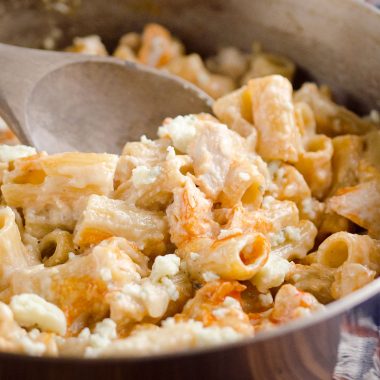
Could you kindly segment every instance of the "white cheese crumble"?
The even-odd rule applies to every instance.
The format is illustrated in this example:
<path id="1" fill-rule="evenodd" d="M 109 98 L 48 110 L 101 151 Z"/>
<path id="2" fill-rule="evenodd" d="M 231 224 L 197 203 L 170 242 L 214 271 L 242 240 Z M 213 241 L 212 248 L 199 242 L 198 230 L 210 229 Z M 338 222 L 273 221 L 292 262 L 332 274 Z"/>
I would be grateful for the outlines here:
<path id="1" fill-rule="evenodd" d="M 7 162 L 15 160 L 19 158 L 28 157 L 36 154 L 37 153 L 35 148 L 23 145 L 16 145 L 12 146 L 8 145 L 0 145 L 0 161 L 3 162 Z"/>
<path id="2" fill-rule="evenodd" d="M 188 146 L 194 138 L 197 132 L 196 128 L 197 118 L 193 115 L 188 115 L 184 116 L 178 116 L 174 118 L 168 123 L 160 127 L 158 131 L 158 137 L 169 137 L 172 141 L 175 148 L 182 152 L 186 153 Z"/>
<path id="3" fill-rule="evenodd" d="M 248 173 L 244 172 L 240 172 L 238 176 L 239 176 L 239 177 L 242 181 L 246 182 L 250 180 L 250 175 Z"/>
<path id="4" fill-rule="evenodd" d="M 183 331 L 185 331 L 192 334 L 195 340 L 195 346 L 207 346 L 217 344 L 224 342 L 235 341 L 243 336 L 230 327 L 220 327 L 218 326 L 204 327 L 202 323 L 191 319 L 185 322 L 176 323 L 175 319 L 171 317 L 163 321 L 162 324 L 163 329 L 172 329 L 176 327 L 183 327 Z"/>
<path id="5" fill-rule="evenodd" d="M 163 277 L 161 281 L 162 283 L 165 287 L 170 299 L 174 301 L 177 301 L 179 298 L 179 292 L 175 284 L 172 280 L 167 277 Z"/>
<path id="6" fill-rule="evenodd" d="M 166 159 L 168 161 L 173 160 L 177 157 L 176 156 L 175 150 L 173 146 L 168 146 L 167 148 L 167 152 Z"/>
<path id="7" fill-rule="evenodd" d="M 102 349 L 87 351 L 84 356 L 91 357 L 108 356 L 111 354 L 136 355 L 154 353 L 167 349 L 188 348 L 211 346 L 226 342 L 237 341 L 244 336 L 230 327 L 222 327 L 216 326 L 204 327 L 202 323 L 192 320 L 175 323 L 171 317 L 166 320 L 162 322 L 162 326 L 154 329 L 143 329 L 138 331 L 126 338 L 117 340 L 111 345 Z"/>
<path id="8" fill-rule="evenodd" d="M 256 286 L 258 290 L 262 293 L 267 293 L 269 289 L 275 287 L 280 286 L 284 282 L 286 274 L 288 273 L 291 267 L 291 263 L 287 261 L 287 260 L 276 254 L 271 253 L 266 263 L 259 271 L 251 280 L 251 283 Z"/>
<path id="9" fill-rule="evenodd" d="M 310 219 L 314 219 L 316 216 L 316 211 L 315 211 L 312 198 L 306 198 L 304 199 L 303 199 L 301 204 L 303 213 L 309 217 Z"/>
<path id="10" fill-rule="evenodd" d="M 73 252 L 69 252 L 68 256 L 68 260 L 71 261 L 77 258 L 76 254 Z"/>
<path id="11" fill-rule="evenodd" d="M 232 308 L 236 308 L 241 309 L 241 304 L 240 306 L 239 300 L 238 302 L 235 298 L 228 296 L 224 299 L 223 305 L 226 307 Z"/>
<path id="12" fill-rule="evenodd" d="M 117 338 L 116 324 L 111 318 L 107 318 L 102 321 L 97 323 L 94 330 L 94 334 L 90 334 L 88 329 L 84 329 L 79 336 L 86 339 L 89 339 L 89 347 L 86 348 L 85 352 L 85 356 L 90 357 L 95 357 L 100 350 L 105 348 L 110 345 L 112 340 Z"/>
<path id="13" fill-rule="evenodd" d="M 262 208 L 265 209 L 270 209 L 272 204 L 273 204 L 274 201 L 275 203 L 275 198 L 272 196 L 268 195 L 264 197 L 262 203 Z"/>
<path id="14" fill-rule="evenodd" d="M 300 229 L 296 227 L 290 226 L 288 226 L 284 228 L 284 232 L 287 238 L 292 241 L 296 242 L 300 240 L 301 240 L 301 236 Z"/>
<path id="15" fill-rule="evenodd" d="M 203 346 L 214 345 L 226 342 L 230 342 L 235 341 L 243 336 L 230 327 L 220 327 L 214 326 L 206 328 L 200 325 L 198 332 L 197 330 L 195 335 L 196 341 L 198 346 Z"/>
<path id="16" fill-rule="evenodd" d="M 132 170 L 132 180 L 133 184 L 136 188 L 142 186 L 142 185 L 146 185 L 154 183 L 157 179 L 161 172 L 161 168 L 159 166 L 155 166 L 151 168 L 144 165 L 141 165 Z"/>
<path id="17" fill-rule="evenodd" d="M 35 328 L 33 329 L 32 330 L 28 332 L 29 337 L 34 340 L 38 338 L 41 333 L 38 329 Z"/>
<path id="18" fill-rule="evenodd" d="M 268 237 L 270 241 L 272 247 L 275 247 L 280 245 L 284 243 L 287 239 L 291 241 L 296 242 L 300 240 L 301 238 L 301 233 L 299 228 L 291 226 L 288 226 L 284 228 L 284 229 L 277 232 L 268 233 Z"/>
<path id="19" fill-rule="evenodd" d="M 18 340 L 22 347 L 28 355 L 39 356 L 43 354 L 44 353 L 46 349 L 45 345 L 41 342 L 36 342 L 26 335 L 18 337 Z"/>
<path id="20" fill-rule="evenodd" d="M 61 335 L 65 335 L 67 326 L 64 312 L 55 305 L 46 301 L 41 297 L 35 294 L 24 293 L 22 294 L 13 296 L 10 303 L 10 307 L 14 315 L 15 320 L 19 323 L 20 326 L 27 327 L 31 327 L 36 326 L 43 331 L 54 332 Z"/>
<path id="21" fill-rule="evenodd" d="M 264 294 L 259 294 L 258 298 L 260 302 L 263 307 L 268 307 L 272 305 L 273 303 L 273 297 L 271 293 L 269 292 L 268 292 Z"/>
<path id="22" fill-rule="evenodd" d="M 286 241 L 286 237 L 284 232 L 285 231 L 281 230 L 277 232 L 268 233 L 268 237 L 271 245 L 273 247 L 275 247 L 282 244 Z"/>
<path id="23" fill-rule="evenodd" d="M 375 110 L 371 110 L 370 114 L 369 115 L 371 121 L 377 124 L 380 124 L 380 115 L 379 111 Z"/>
<path id="24" fill-rule="evenodd" d="M 224 318 L 232 309 L 236 309 L 241 310 L 241 305 L 235 298 L 228 296 L 224 299 L 224 300 L 221 307 L 219 307 L 213 310 L 212 313 L 216 318 Z"/>
<path id="25" fill-rule="evenodd" d="M 88 339 L 90 337 L 91 333 L 89 328 L 88 327 L 84 327 L 86 328 L 83 328 L 81 332 L 78 335 L 79 338 L 84 339 Z"/>
<path id="26" fill-rule="evenodd" d="M 110 340 L 116 338 L 117 336 L 116 328 L 116 324 L 112 319 L 108 318 L 107 318 L 102 321 L 97 323 L 94 330 L 95 334 L 97 334 L 102 337 Z"/>
<path id="27" fill-rule="evenodd" d="M 142 135 L 140 139 L 140 142 L 146 145 L 150 145 L 150 146 L 154 145 L 154 141 L 148 138 L 147 137 L 146 135 Z"/>
<path id="28" fill-rule="evenodd" d="M 216 318 L 220 319 L 224 318 L 229 311 L 227 308 L 226 308 L 220 307 L 222 308 L 217 308 L 212 311 L 212 313 Z"/>
<path id="29" fill-rule="evenodd" d="M 200 254 L 199 254 L 195 252 L 190 252 L 189 257 L 190 255 L 190 259 L 194 261 L 200 258 Z"/>
<path id="30" fill-rule="evenodd" d="M 273 178 L 273 177 L 278 170 L 281 164 L 281 162 L 276 160 L 270 162 L 267 167 L 268 167 L 268 171 L 271 177 Z"/>
<path id="31" fill-rule="evenodd" d="M 296 195 L 298 190 L 298 186 L 294 183 L 290 183 L 292 184 L 288 184 L 284 189 L 284 195 L 288 197 L 291 197 Z"/>
<path id="32" fill-rule="evenodd" d="M 100 275 L 102 279 L 104 282 L 108 282 L 112 281 L 112 273 L 110 269 L 108 268 L 101 268 L 100 271 Z"/>
<path id="33" fill-rule="evenodd" d="M 286 171 L 284 167 L 280 167 L 276 173 L 277 178 L 280 180 L 282 180 L 284 177 L 286 173 Z"/>
<path id="34" fill-rule="evenodd" d="M 206 272 L 202 274 L 203 279 L 207 282 L 215 280 L 218 280 L 220 278 L 216 273 L 209 271 Z"/>
<path id="35" fill-rule="evenodd" d="M 157 256 L 154 262 L 152 267 L 152 271 L 149 277 L 154 281 L 159 282 L 163 277 L 170 276 L 175 276 L 179 271 L 180 263 L 180 259 L 177 255 L 173 254 L 169 254 L 162 256 Z"/>

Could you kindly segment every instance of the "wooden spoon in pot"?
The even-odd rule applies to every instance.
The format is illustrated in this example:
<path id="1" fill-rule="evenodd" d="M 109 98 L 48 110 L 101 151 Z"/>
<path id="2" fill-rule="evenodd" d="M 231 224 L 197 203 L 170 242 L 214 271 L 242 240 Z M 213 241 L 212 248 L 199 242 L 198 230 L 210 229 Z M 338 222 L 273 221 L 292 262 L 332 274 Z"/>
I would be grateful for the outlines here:
<path id="1" fill-rule="evenodd" d="M 103 152 L 120 153 L 122 147 L 127 141 L 138 140 L 143 133 L 154 138 L 157 128 L 165 117 L 191 113 L 210 112 L 212 99 L 192 84 L 164 72 L 141 65 L 112 58 L 97 57 L 72 53 L 50 52 L 0 44 L 0 114 L 10 126 L 22 143 L 34 146 L 39 150 L 55 153 L 66 151 Z"/>

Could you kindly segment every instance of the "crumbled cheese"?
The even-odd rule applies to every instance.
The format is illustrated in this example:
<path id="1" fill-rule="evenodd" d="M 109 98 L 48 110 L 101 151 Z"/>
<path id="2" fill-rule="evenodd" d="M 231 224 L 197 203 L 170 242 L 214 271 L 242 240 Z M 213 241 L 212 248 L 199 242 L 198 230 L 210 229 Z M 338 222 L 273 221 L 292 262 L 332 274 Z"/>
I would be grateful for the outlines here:
<path id="1" fill-rule="evenodd" d="M 250 180 L 250 175 L 248 173 L 244 172 L 240 172 L 239 175 L 238 175 L 241 180 L 246 182 Z"/>
<path id="2" fill-rule="evenodd" d="M 235 298 L 228 296 L 224 299 L 222 306 L 217 308 L 212 311 L 212 314 L 217 318 L 222 318 L 232 310 L 230 309 L 236 309 L 241 310 L 241 305 Z"/>
<path id="3" fill-rule="evenodd" d="M 300 229 L 296 227 L 291 226 L 287 226 L 286 228 L 285 226 L 284 232 L 286 236 L 289 240 L 297 242 L 297 241 L 301 240 L 301 236 Z"/>
<path id="4" fill-rule="evenodd" d="M 222 308 L 217 308 L 212 311 L 212 313 L 216 318 L 220 319 L 224 318 L 229 311 L 227 308 L 226 308 L 220 307 Z"/>
<path id="5" fill-rule="evenodd" d="M 292 184 L 288 184 L 284 189 L 284 195 L 287 197 L 292 197 L 296 195 L 298 190 L 298 186 L 294 183 L 290 183 Z"/>
<path id="6" fill-rule="evenodd" d="M 190 252 L 189 257 L 190 255 L 190 259 L 194 261 L 200 258 L 200 254 L 194 252 Z"/>
<path id="7" fill-rule="evenodd" d="M 84 327 L 86 328 L 83 328 L 81 332 L 78 335 L 79 338 L 84 339 L 88 339 L 90 337 L 91 333 L 89 328 L 88 327 Z"/>
<path id="8" fill-rule="evenodd" d="M 303 213 L 313 220 L 316 216 L 316 211 L 315 211 L 312 198 L 304 198 L 301 204 Z"/>
<path id="9" fill-rule="evenodd" d="M 230 327 L 220 327 L 214 326 L 206 328 L 202 326 L 197 332 L 195 336 L 197 346 L 204 346 L 215 345 L 223 343 L 237 341 L 243 336 Z"/>
<path id="10" fill-rule="evenodd" d="M 26 336 L 20 336 L 18 340 L 22 347 L 28 355 L 39 356 L 40 356 L 44 353 L 46 349 L 45 345 L 41 342 L 36 342 L 32 340 L 29 336 L 25 335 Z"/>
<path id="11" fill-rule="evenodd" d="M 164 256 L 157 256 L 154 262 L 152 267 L 152 271 L 150 277 L 154 281 L 160 281 L 160 279 L 166 276 L 172 276 L 176 275 L 179 271 L 180 263 L 180 259 L 177 255 L 173 254 L 168 254 Z"/>
<path id="12" fill-rule="evenodd" d="M 371 110 L 370 114 L 369 115 L 370 120 L 375 123 L 378 124 L 380 124 L 380 115 L 379 111 L 375 110 Z"/>
<path id="13" fill-rule="evenodd" d="M 268 195 L 264 197 L 262 203 L 262 208 L 265 209 L 270 209 L 272 204 L 273 204 L 274 201 L 275 203 L 275 198 L 272 196 Z"/>
<path id="14" fill-rule="evenodd" d="M 170 299 L 174 301 L 177 301 L 179 298 L 179 292 L 175 284 L 172 280 L 167 277 L 163 277 L 161 281 L 162 283 L 165 287 Z"/>
<path id="15" fill-rule="evenodd" d="M 123 287 L 123 292 L 120 296 L 124 301 L 126 307 L 134 307 L 133 305 L 138 305 L 147 311 L 148 315 L 155 318 L 162 317 L 165 312 L 166 311 L 171 297 L 175 297 L 175 292 L 172 287 L 167 281 L 165 286 L 162 282 L 158 283 L 154 283 L 148 278 L 143 280 L 141 284 L 128 284 Z"/>
<path id="16" fill-rule="evenodd" d="M 175 326 L 177 323 L 175 319 L 176 318 L 170 317 L 167 318 L 161 322 L 161 326 L 164 327 L 169 328 Z"/>
<path id="17" fill-rule="evenodd" d="M 72 252 L 69 252 L 68 256 L 68 260 L 70 261 L 75 259 L 76 258 L 77 258 L 76 254 Z"/>
<path id="18" fill-rule="evenodd" d="M 267 182 L 267 189 L 270 193 L 275 194 L 278 192 L 278 187 L 274 182 L 270 181 L 269 182 L 268 184 Z"/>
<path id="19" fill-rule="evenodd" d="M 268 165 L 268 171 L 271 177 L 273 178 L 273 177 L 278 170 L 281 164 L 281 161 L 277 161 L 277 160 L 275 161 L 271 161 Z"/>
<path id="20" fill-rule="evenodd" d="M 164 287 L 155 285 L 148 281 L 145 281 L 142 286 L 142 290 L 141 299 L 144 304 L 146 309 L 151 317 L 155 318 L 162 317 L 167 309 L 169 302 L 170 297 L 167 291 Z"/>
<path id="21" fill-rule="evenodd" d="M 221 327 L 217 326 L 205 327 L 200 321 L 195 321 L 191 319 L 185 322 L 181 322 L 177 323 L 173 318 L 168 318 L 162 322 L 163 329 L 173 329 L 180 326 L 180 331 L 185 331 L 193 336 L 195 340 L 195 346 L 200 346 L 200 347 L 219 344 L 225 342 L 231 342 L 239 339 L 243 336 L 230 327 Z"/>
<path id="22" fill-rule="evenodd" d="M 186 153 L 188 146 L 194 138 L 197 132 L 196 128 L 197 118 L 193 115 L 188 115 L 184 116 L 178 116 L 173 119 L 168 123 L 160 127 L 158 131 L 158 137 L 169 137 L 173 142 L 174 147 L 180 151 Z"/>
<path id="23" fill-rule="evenodd" d="M 230 308 L 236 308 L 241 309 L 241 303 L 240 305 L 239 301 L 232 297 L 228 296 L 224 299 L 223 305 Z"/>
<path id="24" fill-rule="evenodd" d="M 89 35 L 91 36 L 82 37 L 78 37 L 74 38 L 74 42 L 73 47 L 77 53 L 78 52 L 83 53 L 91 55 L 108 55 L 105 53 L 107 53 L 103 44 L 99 36 L 97 35 Z"/>
<path id="25" fill-rule="evenodd" d="M 3 162 L 7 162 L 15 160 L 19 158 L 28 157 L 36 154 L 37 153 L 35 148 L 23 145 L 16 145 L 12 146 L 8 145 L 0 145 L 0 161 Z"/>
<path id="26" fill-rule="evenodd" d="M 273 247 L 275 247 L 284 243 L 286 240 L 285 234 L 283 230 L 281 230 L 277 232 L 268 233 L 268 237 L 271 245 Z"/>
<path id="27" fill-rule="evenodd" d="M 276 173 L 275 172 L 276 179 L 280 181 L 283 180 L 286 173 L 286 171 L 284 167 L 280 167 Z"/>
<path id="28" fill-rule="evenodd" d="M 203 279 L 207 282 L 219 279 L 220 277 L 216 274 L 214 272 L 208 271 L 202 274 Z"/>
<path id="29" fill-rule="evenodd" d="M 271 293 L 269 292 L 268 292 L 264 294 L 259 294 L 258 298 L 260 302 L 260 304 L 264 307 L 268 307 L 272 305 L 273 303 L 273 297 Z"/>
<path id="30" fill-rule="evenodd" d="M 100 269 L 100 275 L 102 279 L 104 282 L 108 282 L 112 281 L 112 273 L 110 269 L 105 267 Z"/>
<path id="31" fill-rule="evenodd" d="M 141 165 L 132 170 L 132 181 L 134 186 L 137 187 L 154 183 L 157 179 L 161 172 L 161 167 L 157 166 L 151 168 L 144 165 Z"/>
<path id="32" fill-rule="evenodd" d="M 142 135 L 140 139 L 140 142 L 146 145 L 150 145 L 150 146 L 154 145 L 154 141 L 148 138 L 147 137 L 146 135 Z"/>
<path id="33" fill-rule="evenodd" d="M 161 327 L 154 328 L 142 329 L 124 339 L 119 339 L 111 345 L 107 347 L 98 349 L 86 350 L 85 357 L 91 357 L 108 356 L 113 354 L 132 355 L 146 355 L 150 353 L 157 353 L 163 350 L 181 348 L 207 347 L 224 343 L 237 341 L 244 336 L 230 327 L 226 327 L 212 326 L 206 327 L 200 322 L 192 320 L 176 323 L 173 318 L 169 318 L 161 323 Z"/>
<path id="34" fill-rule="evenodd" d="M 252 284 L 256 286 L 258 290 L 262 293 L 267 293 L 269 289 L 275 287 L 280 286 L 284 282 L 286 274 L 290 271 L 291 265 L 287 260 L 276 254 L 270 254 L 267 262 L 251 280 Z"/>
<path id="35" fill-rule="evenodd" d="M 234 228 L 232 229 L 221 229 L 219 235 L 218 234 L 218 239 L 223 239 L 234 235 L 241 234 L 243 233 L 242 229 L 238 228 Z"/>
<path id="36" fill-rule="evenodd" d="M 122 290 L 123 292 L 124 293 L 133 297 L 140 297 L 142 294 L 142 288 L 140 284 L 134 283 L 128 283 L 126 284 L 125 284 Z"/>
<path id="37" fill-rule="evenodd" d="M 111 344 L 112 340 L 117 338 L 116 324 L 111 318 L 107 318 L 102 321 L 97 323 L 94 330 L 93 334 L 90 333 L 88 329 L 83 329 L 79 336 L 80 337 L 89 340 L 89 345 L 85 351 L 85 356 L 89 357 L 93 357 L 97 355 L 101 350 L 107 347 Z"/>
<path id="38" fill-rule="evenodd" d="M 175 159 L 176 155 L 175 150 L 173 146 L 169 146 L 168 145 L 167 150 L 166 160 L 170 161 L 171 160 Z"/>
<path id="39" fill-rule="evenodd" d="M 38 338 L 41 333 L 38 329 L 35 328 L 33 329 L 32 330 L 28 332 L 29 337 L 34 340 Z"/>
<path id="40" fill-rule="evenodd" d="M 10 304 L 15 319 L 19 324 L 20 326 L 29 327 L 38 326 L 43 331 L 54 332 L 63 336 L 66 332 L 66 319 L 64 313 L 55 305 L 46 301 L 41 297 L 35 294 L 23 293 L 25 294 L 16 295 L 12 297 Z"/>
<path id="41" fill-rule="evenodd" d="M 104 338 L 111 340 L 111 339 L 115 339 L 117 336 L 116 328 L 116 324 L 112 319 L 108 318 L 107 318 L 102 321 L 97 323 L 94 330 L 95 334 L 97 334 Z"/>

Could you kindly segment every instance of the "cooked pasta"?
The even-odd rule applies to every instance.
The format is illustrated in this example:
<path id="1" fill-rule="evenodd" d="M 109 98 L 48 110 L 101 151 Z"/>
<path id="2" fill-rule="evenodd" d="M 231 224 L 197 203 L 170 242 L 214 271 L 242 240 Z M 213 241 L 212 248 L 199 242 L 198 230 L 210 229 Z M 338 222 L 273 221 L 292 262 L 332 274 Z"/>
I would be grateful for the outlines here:
<path id="1" fill-rule="evenodd" d="M 0 145 L 0 350 L 39 356 L 74 356 L 90 358 L 117 356 L 140 356 L 233 342 L 323 310 L 328 304 L 348 295 L 380 276 L 380 132 L 370 117 L 362 118 L 333 102 L 329 88 L 308 83 L 295 92 L 291 83 L 295 70 L 294 64 L 286 58 L 264 52 L 255 45 L 251 54 L 227 46 L 205 61 L 196 53 L 186 54 L 184 46 L 162 26 L 149 23 L 141 33 L 129 32 L 122 37 L 113 55 L 120 59 L 143 63 L 178 75 L 195 84 L 216 98 L 212 114 L 179 115 L 163 119 L 155 140 L 142 136 L 140 141 L 126 142 L 120 155 L 71 152 L 52 155 L 21 145 Z M 68 51 L 107 56 L 107 50 L 97 35 L 75 39 Z M 0 134 L 1 142 L 12 144 L 4 136 Z"/>

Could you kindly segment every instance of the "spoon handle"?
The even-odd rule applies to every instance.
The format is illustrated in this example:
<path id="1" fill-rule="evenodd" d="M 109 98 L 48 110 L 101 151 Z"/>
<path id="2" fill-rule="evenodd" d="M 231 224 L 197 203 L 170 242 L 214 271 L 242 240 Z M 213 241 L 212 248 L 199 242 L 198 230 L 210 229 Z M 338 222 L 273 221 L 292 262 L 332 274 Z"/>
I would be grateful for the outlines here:
<path id="1" fill-rule="evenodd" d="M 34 49 L 24 48 L 12 46 L 0 43 L 0 115 L 6 122 L 17 136 L 23 144 L 30 144 L 31 140 L 27 132 L 21 126 L 25 124 L 27 101 L 28 97 L 37 81 L 52 70 L 68 62 L 80 61 L 82 57 L 78 54 L 64 54 L 57 52 L 50 52 Z"/>

